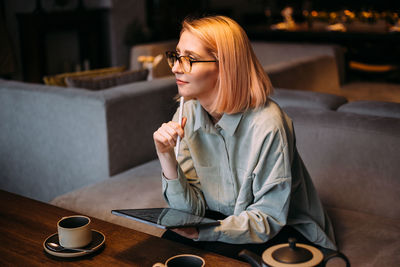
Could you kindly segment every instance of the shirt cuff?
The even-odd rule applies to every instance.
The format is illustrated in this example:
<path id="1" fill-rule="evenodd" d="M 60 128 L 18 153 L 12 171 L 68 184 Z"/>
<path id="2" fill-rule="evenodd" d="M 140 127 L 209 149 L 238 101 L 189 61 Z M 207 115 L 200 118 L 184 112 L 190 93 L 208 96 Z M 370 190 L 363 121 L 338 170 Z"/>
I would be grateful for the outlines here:
<path id="1" fill-rule="evenodd" d="M 178 174 L 178 179 L 167 179 L 164 174 L 163 172 L 162 175 L 162 187 L 164 192 L 166 196 L 182 195 L 185 191 L 186 186 L 186 182 L 184 178 L 183 179 L 184 175 L 181 169 L 178 164 L 177 172 Z"/>

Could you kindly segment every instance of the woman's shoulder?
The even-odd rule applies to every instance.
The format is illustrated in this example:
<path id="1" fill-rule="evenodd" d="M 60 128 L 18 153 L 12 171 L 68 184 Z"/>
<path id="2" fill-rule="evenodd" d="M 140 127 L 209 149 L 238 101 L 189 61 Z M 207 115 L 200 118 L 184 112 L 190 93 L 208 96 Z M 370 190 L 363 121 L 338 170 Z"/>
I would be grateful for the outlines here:
<path id="1" fill-rule="evenodd" d="M 269 125 L 273 124 L 280 125 L 283 123 L 286 123 L 289 118 L 287 116 L 282 110 L 274 101 L 270 100 L 263 106 L 252 110 L 251 110 L 249 114 L 250 119 L 251 119 L 263 125 Z"/>
<path id="2" fill-rule="evenodd" d="M 249 111 L 244 114 L 244 123 L 245 127 L 248 127 L 254 131 L 261 133 L 267 134 L 273 132 L 279 132 L 286 135 L 291 133 L 293 131 L 292 126 L 292 121 L 282 110 L 275 102 L 270 101 L 262 107 Z"/>

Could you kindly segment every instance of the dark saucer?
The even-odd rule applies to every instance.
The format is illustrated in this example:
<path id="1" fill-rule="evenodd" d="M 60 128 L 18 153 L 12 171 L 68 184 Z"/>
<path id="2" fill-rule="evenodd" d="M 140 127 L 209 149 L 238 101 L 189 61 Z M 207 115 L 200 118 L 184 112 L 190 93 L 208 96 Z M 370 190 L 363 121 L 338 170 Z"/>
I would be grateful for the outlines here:
<path id="1" fill-rule="evenodd" d="M 85 249 L 90 250 L 90 252 L 84 252 L 71 250 L 67 249 L 59 252 L 54 251 L 46 244 L 50 243 L 54 243 L 59 244 L 58 232 L 48 237 L 43 243 L 43 247 L 46 252 L 54 256 L 68 258 L 78 257 L 91 254 L 101 248 L 102 246 L 105 242 L 105 236 L 101 232 L 94 230 L 92 230 L 92 239 L 91 243 L 84 247 L 82 248 Z"/>

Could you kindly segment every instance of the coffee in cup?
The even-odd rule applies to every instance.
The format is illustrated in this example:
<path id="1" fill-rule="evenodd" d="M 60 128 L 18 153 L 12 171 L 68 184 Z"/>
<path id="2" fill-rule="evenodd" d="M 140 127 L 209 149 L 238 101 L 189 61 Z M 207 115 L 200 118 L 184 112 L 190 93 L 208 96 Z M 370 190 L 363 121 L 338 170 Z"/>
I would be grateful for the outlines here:
<path id="1" fill-rule="evenodd" d="M 92 240 L 92 232 L 90 226 L 91 221 L 90 218 L 82 215 L 75 215 L 71 216 L 65 217 L 58 221 L 57 225 L 59 240 L 60 245 L 66 248 L 80 248 L 85 246 L 89 244 Z"/>
<path id="2" fill-rule="evenodd" d="M 170 258 L 165 262 L 165 264 L 161 263 L 157 263 L 152 266 L 154 267 L 203 267 L 205 266 L 205 262 L 203 258 L 199 256 L 190 254 L 180 254 L 182 255 L 177 255 Z"/>

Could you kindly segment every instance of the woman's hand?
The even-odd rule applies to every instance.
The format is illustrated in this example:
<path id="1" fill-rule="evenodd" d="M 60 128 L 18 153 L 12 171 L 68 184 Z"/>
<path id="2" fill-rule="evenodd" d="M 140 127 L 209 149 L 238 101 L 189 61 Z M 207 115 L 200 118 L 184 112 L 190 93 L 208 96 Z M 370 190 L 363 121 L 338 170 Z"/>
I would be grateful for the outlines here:
<path id="1" fill-rule="evenodd" d="M 194 227 L 190 227 L 186 228 L 180 228 L 170 229 L 176 233 L 189 239 L 198 239 L 199 235 L 198 229 Z"/>
<path id="2" fill-rule="evenodd" d="M 154 131 L 153 137 L 155 144 L 156 149 L 158 154 L 171 153 L 173 153 L 174 148 L 178 137 L 179 135 L 182 139 L 184 136 L 184 129 L 183 129 L 186 123 L 187 119 L 186 117 L 182 118 L 182 127 L 179 123 L 172 121 L 171 121 L 167 123 L 163 123 L 159 129 L 155 132 Z"/>
<path id="3" fill-rule="evenodd" d="M 177 179 L 178 177 L 176 166 L 177 166 L 177 162 L 175 157 L 174 148 L 179 135 L 182 139 L 184 135 L 184 127 L 188 118 L 183 117 L 182 120 L 182 127 L 176 122 L 171 121 L 162 125 L 153 135 L 154 140 L 157 153 L 164 175 L 168 179 Z"/>

